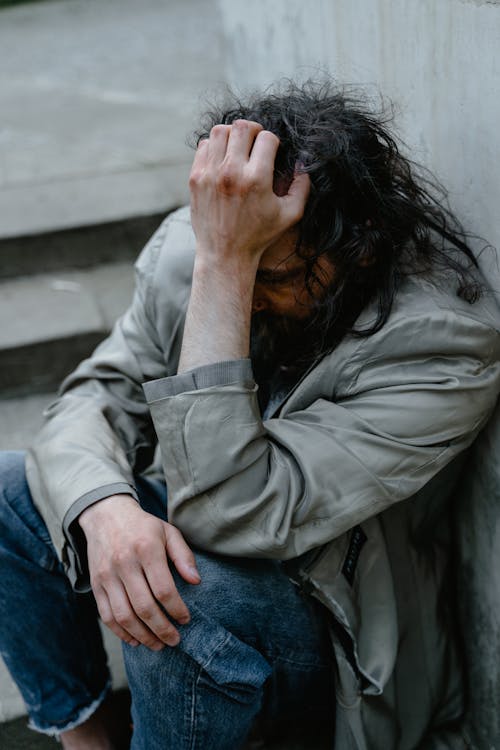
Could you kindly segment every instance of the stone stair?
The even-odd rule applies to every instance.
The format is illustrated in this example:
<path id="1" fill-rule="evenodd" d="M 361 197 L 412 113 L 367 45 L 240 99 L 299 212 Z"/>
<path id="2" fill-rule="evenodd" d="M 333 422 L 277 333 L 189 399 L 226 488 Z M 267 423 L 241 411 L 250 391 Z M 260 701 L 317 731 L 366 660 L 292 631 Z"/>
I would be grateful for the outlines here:
<path id="1" fill-rule="evenodd" d="M 42 411 L 54 397 L 59 383 L 108 333 L 116 319 L 128 306 L 133 290 L 133 259 L 164 216 L 154 215 L 140 220 L 96 228 L 87 227 L 82 230 L 82 235 L 95 237 L 89 266 L 80 269 L 82 238 L 77 230 L 63 233 L 65 252 L 60 256 L 48 254 L 50 271 L 44 269 L 43 257 L 33 253 L 32 274 L 24 257 L 22 267 L 23 275 L 15 275 L 20 266 L 12 249 L 16 243 L 8 240 L 10 253 L 4 251 L 4 243 L 0 240 L 0 256 L 4 260 L 0 282 L 0 363 L 0 450 L 24 450 L 43 422 Z M 20 718 L 25 712 L 21 698 L 4 665 L 0 661 L 0 723 L 0 740 L 0 748 L 32 750 L 58 746 L 53 739 L 38 736 L 25 728 L 26 720 Z M 107 629 L 104 635 L 115 687 L 124 688 L 126 683 L 119 642 Z M 41 248 L 55 246 L 63 240 L 51 232 L 51 241 L 44 242 L 43 236 L 19 239 L 19 248 L 28 247 L 31 241 Z M 117 235 L 122 237 L 122 242 L 115 242 Z M 69 266 L 73 256 L 77 260 Z"/>

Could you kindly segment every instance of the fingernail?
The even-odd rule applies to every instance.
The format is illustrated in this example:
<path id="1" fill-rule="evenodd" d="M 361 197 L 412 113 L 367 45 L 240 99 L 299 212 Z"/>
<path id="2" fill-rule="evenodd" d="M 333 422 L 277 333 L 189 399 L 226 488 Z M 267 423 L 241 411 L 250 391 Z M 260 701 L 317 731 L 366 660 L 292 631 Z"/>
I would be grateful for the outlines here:
<path id="1" fill-rule="evenodd" d="M 139 645 L 139 641 L 133 639 L 129 641 L 129 645 L 135 647 Z"/>
<path id="2" fill-rule="evenodd" d="M 193 566 L 188 566 L 188 570 L 192 576 L 197 578 L 201 580 L 200 575 L 197 569 Z"/>
<path id="3" fill-rule="evenodd" d="M 172 647 L 174 647 L 178 645 L 180 641 L 180 635 L 176 634 L 172 636 L 167 640 L 167 644 Z"/>
<path id="4" fill-rule="evenodd" d="M 188 614 L 183 616 L 182 616 L 177 619 L 177 622 L 182 625 L 188 624 L 190 621 L 190 615 Z"/>

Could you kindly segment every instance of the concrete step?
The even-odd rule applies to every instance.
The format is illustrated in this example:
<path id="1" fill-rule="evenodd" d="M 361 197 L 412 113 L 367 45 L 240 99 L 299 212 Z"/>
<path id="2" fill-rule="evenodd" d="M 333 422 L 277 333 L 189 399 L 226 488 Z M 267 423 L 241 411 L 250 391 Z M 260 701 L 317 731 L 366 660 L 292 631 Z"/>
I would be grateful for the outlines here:
<path id="1" fill-rule="evenodd" d="M 91 267 L 100 264 L 133 260 L 164 218 L 167 211 L 152 215 L 58 231 L 0 239 L 0 280 L 25 275 Z"/>
<path id="2" fill-rule="evenodd" d="M 71 271 L 22 277 L 0 283 L 0 319 L 5 322 L 0 331 L 0 392 L 3 397 L 46 392 L 57 388 L 61 381 L 108 333 L 117 317 L 127 308 L 133 293 L 133 271 L 131 263 L 113 263 L 101 265 L 84 271 Z"/>
<path id="3" fill-rule="evenodd" d="M 47 393 L 42 395 L 38 394 L 17 398 L 0 400 L 0 450 L 23 450 L 28 447 L 34 435 L 41 426 L 43 419 L 43 409 L 55 398 L 55 393 Z M 0 657 L 0 749 L 5 750 L 39 750 L 58 746 L 54 740 L 38 735 L 27 729 L 25 720 L 11 721 L 25 714 L 25 708 L 20 694 Z M 102 627 L 103 635 L 115 689 L 125 688 L 127 684 L 119 640 L 106 628 Z"/>

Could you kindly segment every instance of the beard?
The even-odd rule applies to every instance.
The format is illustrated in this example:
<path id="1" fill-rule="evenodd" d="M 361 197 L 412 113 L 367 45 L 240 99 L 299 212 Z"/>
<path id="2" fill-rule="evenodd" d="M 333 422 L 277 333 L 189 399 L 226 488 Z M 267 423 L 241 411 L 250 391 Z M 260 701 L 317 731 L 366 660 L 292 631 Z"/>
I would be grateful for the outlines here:
<path id="1" fill-rule="evenodd" d="M 314 323 L 314 317 L 299 319 L 276 315 L 266 312 L 253 313 L 251 322 L 250 355 L 255 379 L 259 386 L 260 396 L 264 400 L 268 397 L 278 376 L 281 386 L 292 387 L 316 358 L 322 337 Z"/>

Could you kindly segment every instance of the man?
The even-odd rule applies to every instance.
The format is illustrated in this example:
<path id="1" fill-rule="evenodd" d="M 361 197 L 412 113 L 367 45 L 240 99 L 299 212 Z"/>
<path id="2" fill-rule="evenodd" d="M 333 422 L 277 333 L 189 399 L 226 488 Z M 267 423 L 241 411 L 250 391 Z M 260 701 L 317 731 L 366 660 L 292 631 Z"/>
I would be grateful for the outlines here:
<path id="1" fill-rule="evenodd" d="M 258 719 L 267 733 L 305 723 L 311 736 L 324 727 L 328 744 L 339 749 L 466 747 L 460 731 L 463 685 L 454 639 L 447 509 L 463 454 L 492 412 L 500 381 L 498 321 L 460 227 L 416 177 L 382 124 L 342 91 L 312 85 L 291 87 L 279 94 L 262 96 L 215 114 L 199 141 L 191 173 L 191 220 L 185 209 L 167 218 L 138 260 L 135 301 L 109 337 L 66 381 L 27 459 L 28 484 L 51 535 L 31 507 L 20 457 L 4 459 L 5 557 L 10 566 L 2 626 L 2 652 L 22 691 L 35 728 L 60 735 L 65 748 L 110 748 L 111 742 L 96 710 L 107 691 L 107 673 L 88 599 L 74 593 L 54 553 L 57 549 L 75 591 L 92 589 L 101 618 L 122 640 L 132 696 L 133 748 L 240 748 Z M 152 461 L 155 428 L 168 490 L 168 524 L 165 485 L 138 476 Z"/>

